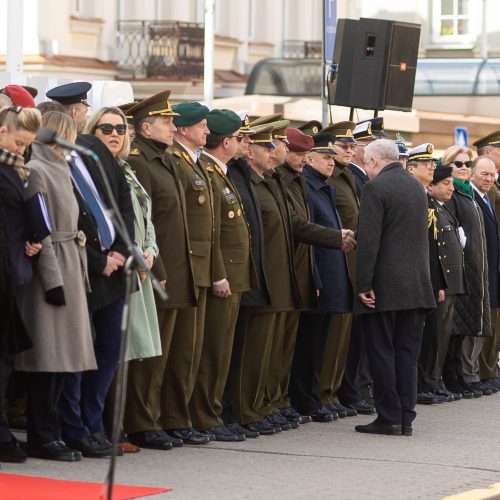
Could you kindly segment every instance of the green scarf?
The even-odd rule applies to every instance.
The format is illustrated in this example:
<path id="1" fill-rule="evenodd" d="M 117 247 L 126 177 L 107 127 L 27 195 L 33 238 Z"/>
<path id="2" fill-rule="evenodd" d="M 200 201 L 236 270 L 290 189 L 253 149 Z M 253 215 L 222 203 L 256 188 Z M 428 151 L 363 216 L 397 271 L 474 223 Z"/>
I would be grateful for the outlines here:
<path id="1" fill-rule="evenodd" d="M 472 198 L 473 196 L 472 188 L 470 184 L 470 181 L 468 180 L 464 182 L 456 178 L 453 178 L 453 181 L 455 188 Z"/>

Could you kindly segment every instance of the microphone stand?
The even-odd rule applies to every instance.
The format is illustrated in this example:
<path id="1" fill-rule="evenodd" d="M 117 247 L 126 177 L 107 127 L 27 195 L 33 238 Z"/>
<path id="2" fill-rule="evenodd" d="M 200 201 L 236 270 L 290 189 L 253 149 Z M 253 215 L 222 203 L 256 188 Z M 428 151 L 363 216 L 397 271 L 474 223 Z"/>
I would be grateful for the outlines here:
<path id="1" fill-rule="evenodd" d="M 149 273 L 153 287 L 162 301 L 166 301 L 168 296 L 153 272 L 149 269 L 142 253 L 132 241 L 129 235 L 111 188 L 105 169 L 98 155 L 90 149 L 77 145 L 76 151 L 92 159 L 96 164 L 103 181 L 105 190 L 111 204 L 108 213 L 117 232 L 123 240 L 130 254 L 125 263 L 124 268 L 126 281 L 125 302 L 122 314 L 121 329 L 121 340 L 118 367 L 116 377 L 116 383 L 112 429 L 112 452 L 106 481 L 107 487 L 106 500 L 112 500 L 118 443 L 125 402 L 128 365 L 125 360 L 130 334 L 131 316 L 130 303 L 134 282 L 134 272 L 136 267 Z M 72 151 L 69 145 L 65 150 Z M 99 498 L 103 498 L 102 490 Z"/>

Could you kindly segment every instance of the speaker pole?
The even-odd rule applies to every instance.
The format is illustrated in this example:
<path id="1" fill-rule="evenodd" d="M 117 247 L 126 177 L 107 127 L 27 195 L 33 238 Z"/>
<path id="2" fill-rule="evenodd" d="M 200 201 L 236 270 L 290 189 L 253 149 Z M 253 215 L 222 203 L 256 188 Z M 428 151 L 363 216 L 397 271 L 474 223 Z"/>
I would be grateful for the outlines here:
<path id="1" fill-rule="evenodd" d="M 356 108 L 352 107 L 350 108 L 349 121 L 353 121 L 354 113 L 354 109 Z"/>
<path id="2" fill-rule="evenodd" d="M 378 117 L 378 109 L 375 109 L 374 112 L 374 118 Z"/>

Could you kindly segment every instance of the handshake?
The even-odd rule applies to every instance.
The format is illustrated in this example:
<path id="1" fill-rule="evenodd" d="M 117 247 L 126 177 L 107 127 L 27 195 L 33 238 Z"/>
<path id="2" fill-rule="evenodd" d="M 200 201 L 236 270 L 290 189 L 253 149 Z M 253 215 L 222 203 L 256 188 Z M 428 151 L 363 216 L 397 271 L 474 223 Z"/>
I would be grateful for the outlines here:
<path id="1" fill-rule="evenodd" d="M 342 243 L 340 249 L 344 252 L 348 252 L 356 248 L 357 244 L 355 237 L 355 233 L 353 231 L 345 229 L 341 229 L 342 235 Z"/>

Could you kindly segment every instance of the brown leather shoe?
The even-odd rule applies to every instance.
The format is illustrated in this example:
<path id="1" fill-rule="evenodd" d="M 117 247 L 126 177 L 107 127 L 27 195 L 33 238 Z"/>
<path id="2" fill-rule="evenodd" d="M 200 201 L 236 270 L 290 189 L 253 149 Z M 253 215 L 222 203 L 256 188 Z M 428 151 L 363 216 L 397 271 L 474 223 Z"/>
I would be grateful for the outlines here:
<path id="1" fill-rule="evenodd" d="M 140 447 L 133 444 L 128 441 L 122 441 L 124 442 L 119 442 L 116 447 L 122 448 L 124 453 L 136 453 L 141 451 Z"/>

